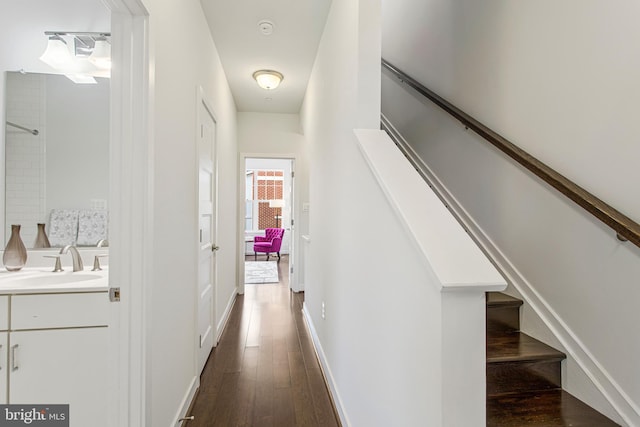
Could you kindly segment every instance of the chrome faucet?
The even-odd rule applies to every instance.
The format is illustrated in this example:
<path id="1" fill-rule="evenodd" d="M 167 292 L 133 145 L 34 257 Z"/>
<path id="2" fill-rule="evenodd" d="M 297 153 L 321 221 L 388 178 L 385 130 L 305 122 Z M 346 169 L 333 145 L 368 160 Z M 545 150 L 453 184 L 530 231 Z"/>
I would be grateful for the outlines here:
<path id="1" fill-rule="evenodd" d="M 73 268 L 73 272 L 81 271 L 84 269 L 81 255 L 75 246 L 70 245 L 66 245 L 60 250 L 60 254 L 65 254 L 70 251 L 72 256 Z"/>

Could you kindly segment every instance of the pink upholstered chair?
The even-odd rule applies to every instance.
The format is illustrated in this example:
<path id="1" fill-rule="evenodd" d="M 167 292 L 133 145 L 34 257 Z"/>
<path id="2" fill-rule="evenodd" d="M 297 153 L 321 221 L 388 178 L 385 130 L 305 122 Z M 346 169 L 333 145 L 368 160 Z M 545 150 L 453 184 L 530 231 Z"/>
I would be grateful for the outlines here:
<path id="1" fill-rule="evenodd" d="M 265 236 L 254 236 L 254 257 L 257 261 L 257 252 L 266 253 L 268 262 L 270 253 L 277 253 L 278 261 L 280 261 L 280 251 L 283 235 L 285 230 L 280 228 L 265 228 Z"/>

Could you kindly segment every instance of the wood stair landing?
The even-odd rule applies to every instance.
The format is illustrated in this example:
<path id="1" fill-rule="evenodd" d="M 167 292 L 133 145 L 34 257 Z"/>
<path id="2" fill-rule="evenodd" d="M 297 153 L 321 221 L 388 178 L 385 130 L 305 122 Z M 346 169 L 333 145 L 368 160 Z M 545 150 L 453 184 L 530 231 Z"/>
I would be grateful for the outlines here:
<path id="1" fill-rule="evenodd" d="M 527 335 L 520 332 L 520 318 L 519 313 L 522 301 L 499 292 L 488 292 L 487 300 L 487 426 L 496 427 L 515 427 L 534 426 L 557 427 L 567 426 L 578 427 L 598 427 L 619 426 L 617 424 L 562 389 L 561 384 L 561 362 L 566 358 L 565 354 Z"/>

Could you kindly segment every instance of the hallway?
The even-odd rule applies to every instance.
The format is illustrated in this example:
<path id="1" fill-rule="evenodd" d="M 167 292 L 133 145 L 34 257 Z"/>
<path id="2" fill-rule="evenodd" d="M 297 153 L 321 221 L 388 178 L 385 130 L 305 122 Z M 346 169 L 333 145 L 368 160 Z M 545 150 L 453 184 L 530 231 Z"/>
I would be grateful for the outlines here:
<path id="1" fill-rule="evenodd" d="M 188 427 L 223 426 L 309 426 L 328 427 L 340 425 L 333 409 L 325 383 L 301 311 L 305 293 L 291 293 L 288 284 L 288 256 L 284 256 L 278 266 L 280 280 L 279 284 L 246 285 L 245 294 L 238 296 L 219 345 L 213 350 L 201 377 L 201 386 L 190 413 L 196 418 L 183 424 Z"/>

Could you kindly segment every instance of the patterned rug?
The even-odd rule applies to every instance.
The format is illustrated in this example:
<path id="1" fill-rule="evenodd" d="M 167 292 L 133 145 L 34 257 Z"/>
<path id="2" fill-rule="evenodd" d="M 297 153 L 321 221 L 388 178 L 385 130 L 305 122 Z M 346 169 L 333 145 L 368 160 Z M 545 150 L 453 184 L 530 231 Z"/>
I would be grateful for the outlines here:
<path id="1" fill-rule="evenodd" d="M 276 261 L 245 261 L 245 284 L 254 284 L 277 283 L 279 282 L 278 270 Z"/>

